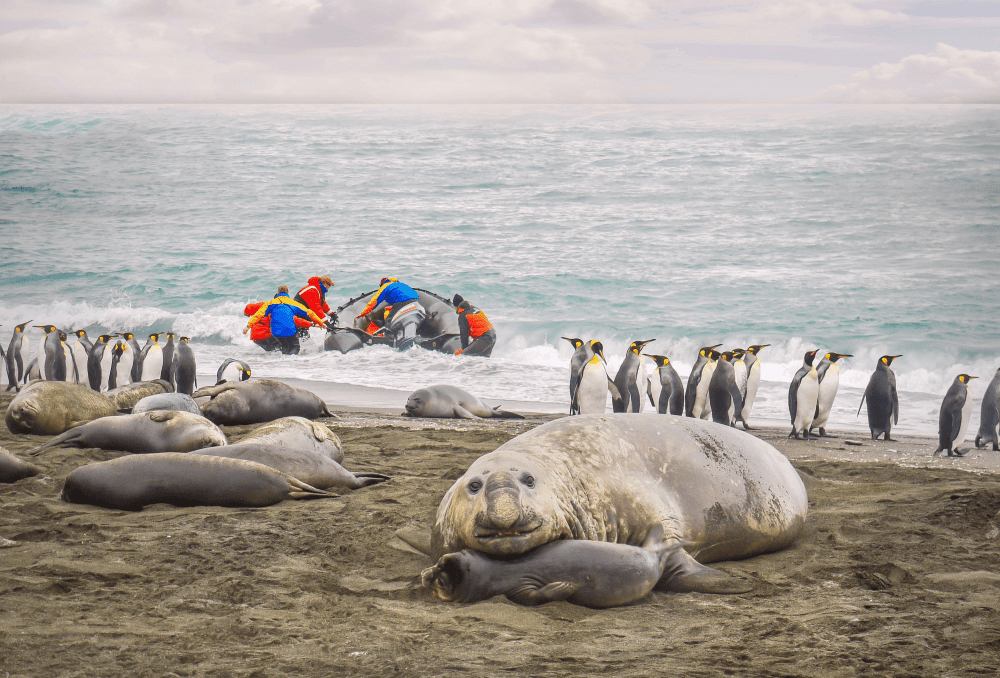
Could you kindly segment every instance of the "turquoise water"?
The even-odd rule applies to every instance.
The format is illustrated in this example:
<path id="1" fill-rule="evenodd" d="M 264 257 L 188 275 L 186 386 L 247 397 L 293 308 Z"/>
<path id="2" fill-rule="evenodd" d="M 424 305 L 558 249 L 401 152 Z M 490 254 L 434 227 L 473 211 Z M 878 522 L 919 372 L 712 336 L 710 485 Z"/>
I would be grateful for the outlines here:
<path id="1" fill-rule="evenodd" d="M 880 354 L 904 354 L 894 365 L 904 397 L 899 432 L 934 433 L 941 396 L 960 371 L 978 375 L 972 394 L 978 398 L 1000 363 L 997 284 L 1000 231 L 1000 107 L 241 107 L 6 106 L 0 110 L 0 332 L 5 345 L 11 325 L 30 319 L 71 329 L 132 331 L 139 335 L 170 328 L 190 336 L 206 376 L 227 356 L 245 358 L 257 373 L 408 390 L 437 382 L 456 383 L 483 397 L 535 401 L 557 410 L 568 403 L 568 336 L 602 339 L 613 375 L 630 340 L 656 338 L 646 351 L 670 355 L 685 379 L 700 345 L 771 343 L 760 355 L 765 375 L 754 418 L 786 424 L 788 382 L 809 347 L 849 353 L 831 426 L 865 428 L 856 415 L 860 394 Z M 241 334 L 245 301 L 270 297 L 279 283 L 301 286 L 309 276 L 324 273 L 338 281 L 329 300 L 337 302 L 371 289 L 386 274 L 451 297 L 457 291 L 484 309 L 498 329 L 499 343 L 491 360 L 373 349 L 343 356 L 324 353 L 316 331 L 299 358 L 266 357 Z"/>

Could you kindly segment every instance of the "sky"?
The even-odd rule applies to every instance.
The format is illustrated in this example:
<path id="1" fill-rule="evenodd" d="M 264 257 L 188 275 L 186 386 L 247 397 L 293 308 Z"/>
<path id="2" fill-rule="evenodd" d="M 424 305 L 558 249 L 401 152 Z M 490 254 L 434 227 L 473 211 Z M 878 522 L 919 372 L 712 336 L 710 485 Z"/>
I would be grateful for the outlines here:
<path id="1" fill-rule="evenodd" d="M 1000 0 L 906 1 L 874 0 L 189 0 L 0 0 L 0 103 L 634 103 L 838 102 L 849 103 L 1000 103 Z"/>

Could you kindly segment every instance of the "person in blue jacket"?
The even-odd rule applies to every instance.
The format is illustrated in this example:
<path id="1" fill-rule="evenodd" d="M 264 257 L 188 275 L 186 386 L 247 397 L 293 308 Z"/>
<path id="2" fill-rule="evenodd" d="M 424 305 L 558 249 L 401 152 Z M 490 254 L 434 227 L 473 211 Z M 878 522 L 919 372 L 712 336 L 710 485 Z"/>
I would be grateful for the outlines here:
<path id="1" fill-rule="evenodd" d="M 380 282 L 380 287 L 371 298 L 366 306 L 356 318 L 356 326 L 366 330 L 370 334 L 374 333 L 384 322 L 394 305 L 418 300 L 419 296 L 414 289 L 395 278 L 383 278 Z"/>
<path id="2" fill-rule="evenodd" d="M 249 319 L 247 327 L 243 329 L 244 334 L 266 315 L 270 317 L 270 327 L 272 335 L 277 341 L 283 354 L 298 354 L 300 349 L 298 334 L 298 329 L 295 324 L 295 317 L 298 316 L 309 320 L 319 327 L 324 327 L 322 320 L 315 312 L 290 298 L 289 289 L 285 284 L 278 288 L 278 293 L 275 298 L 261 305 L 257 312 Z"/>

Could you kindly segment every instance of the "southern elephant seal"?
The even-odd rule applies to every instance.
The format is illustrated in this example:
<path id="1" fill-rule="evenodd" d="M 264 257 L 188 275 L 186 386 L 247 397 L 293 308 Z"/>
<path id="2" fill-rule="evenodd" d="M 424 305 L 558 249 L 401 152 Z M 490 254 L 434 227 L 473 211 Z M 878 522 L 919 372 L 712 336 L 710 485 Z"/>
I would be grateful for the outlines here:
<path id="1" fill-rule="evenodd" d="M 698 563 L 744 558 L 789 546 L 802 530 L 807 510 L 807 497 L 803 483 L 787 459 L 767 443 L 736 429 L 689 418 L 617 414 L 568 417 L 547 423 L 517 437 L 475 461 L 445 495 L 439 507 L 431 538 L 431 556 L 436 562 L 443 554 L 468 549 L 505 557 L 523 554 L 541 545 L 561 539 L 582 539 L 632 545 L 642 544 L 659 524 L 668 543 L 679 542 L 685 547 L 672 552 L 657 589 L 727 593 L 746 590 L 745 583 Z"/>
<path id="2" fill-rule="evenodd" d="M 503 418 L 524 419 L 521 415 L 501 410 L 497 407 L 492 408 L 477 397 L 457 387 L 449 385 L 433 385 L 413 392 L 408 398 L 403 416 L 420 417 L 453 418 L 473 419 L 478 418 Z"/>
<path id="3" fill-rule="evenodd" d="M 158 379 L 147 382 L 134 382 L 103 392 L 115 401 L 119 410 L 130 411 L 142 399 L 148 396 L 156 394 L 171 393 L 173 389 L 169 382 Z"/>
<path id="4" fill-rule="evenodd" d="M 352 473 L 328 457 L 311 450 L 294 449 L 278 445 L 253 442 L 242 442 L 237 444 L 217 448 L 198 450 L 193 453 L 198 454 L 254 461 L 283 472 L 319 489 L 338 487 L 356 489 L 386 481 L 389 476 L 373 473 Z"/>
<path id="5" fill-rule="evenodd" d="M 682 547 L 678 542 L 669 543 L 662 540 L 662 530 L 657 529 L 644 546 L 640 547 L 586 540 L 561 540 L 545 544 L 519 557 L 509 560 L 494 559 L 478 551 L 468 550 L 446 554 L 433 566 L 424 570 L 421 576 L 423 585 L 445 602 L 474 603 L 500 594 L 519 604 L 532 606 L 560 600 L 593 608 L 604 608 L 625 605 L 645 597 L 656 585 L 672 552 Z"/>
<path id="6" fill-rule="evenodd" d="M 256 462 L 195 454 L 169 452 L 144 455 L 130 455 L 77 468 L 67 476 L 62 496 L 65 501 L 125 510 L 139 510 L 149 504 L 166 503 L 178 506 L 198 506 L 255 507 L 271 505 L 287 499 L 314 498 L 336 496 L 313 487 L 293 477 Z"/>
<path id="7" fill-rule="evenodd" d="M 4 448 L 0 447 L 0 483 L 12 483 L 25 478 L 31 477 L 40 473 L 41 469 L 21 459 Z"/>
<path id="8" fill-rule="evenodd" d="M 342 443 L 338 436 L 322 423 L 312 421 L 303 417 L 283 417 L 255 429 L 237 442 L 244 443 L 273 444 L 295 449 L 310 450 L 327 457 L 341 465 L 344 458 Z"/>
<path id="9" fill-rule="evenodd" d="M 47 435 L 55 435 L 65 431 L 75 424 L 118 414 L 118 407 L 114 400 L 83 385 L 74 383 L 36 380 L 23 387 L 9 405 L 5 417 L 6 425 L 11 432 Z"/>
<path id="10" fill-rule="evenodd" d="M 132 410 L 132 414 L 159 410 L 188 412 L 194 414 L 201 415 L 201 409 L 197 402 L 189 395 L 181 393 L 159 393 L 144 397 L 136 403 Z"/>
<path id="11" fill-rule="evenodd" d="M 241 425 L 263 423 L 288 416 L 300 416 L 311 419 L 323 416 L 336 417 L 327 407 L 324 401 L 312 392 L 276 381 L 265 379 L 258 379 L 242 382 L 228 382 L 199 389 L 193 393 L 193 397 L 209 396 L 211 400 L 201 405 L 203 415 L 218 425 Z"/>
<path id="12" fill-rule="evenodd" d="M 219 428 L 203 416 L 187 412 L 171 411 L 152 411 L 148 412 L 102 418 L 75 426 L 32 451 L 32 455 L 37 455 L 47 449 L 57 446 L 119 450 L 135 454 L 170 452 L 187 452 L 209 447 L 227 445 L 226 438 Z"/>

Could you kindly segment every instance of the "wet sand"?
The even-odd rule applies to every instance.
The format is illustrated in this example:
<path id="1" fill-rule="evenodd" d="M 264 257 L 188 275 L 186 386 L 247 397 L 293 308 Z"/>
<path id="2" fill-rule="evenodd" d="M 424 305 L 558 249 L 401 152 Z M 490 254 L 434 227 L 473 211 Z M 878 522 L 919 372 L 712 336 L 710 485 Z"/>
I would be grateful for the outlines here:
<path id="1" fill-rule="evenodd" d="M 0 676 L 224 676 L 425 675 L 642 676 L 668 672 L 692 676 L 993 676 L 1000 670 L 1000 454 L 980 449 L 961 459 L 930 459 L 935 440 L 907 437 L 877 444 L 848 433 L 860 446 L 846 445 L 844 440 L 794 441 L 775 428 L 755 431 L 791 459 L 810 492 L 810 512 L 805 533 L 791 549 L 720 566 L 756 581 L 754 592 L 731 596 L 654 593 L 633 606 L 597 611 L 558 602 L 527 609 L 500 598 L 472 605 L 443 604 L 419 587 L 419 573 L 430 561 L 393 536 L 398 528 L 428 529 L 443 493 L 475 458 L 556 415 L 528 413 L 526 421 L 411 420 L 385 411 L 344 411 L 341 419 L 322 420 L 343 438 L 347 469 L 390 474 L 390 482 L 321 500 L 291 501 L 260 509 L 148 507 L 137 514 L 64 503 L 59 497 L 66 474 L 84 463 L 122 456 L 117 452 L 56 448 L 35 459 L 27 456 L 46 436 L 12 435 L 0 424 L 0 446 L 43 467 L 43 475 L 0 487 Z M 254 427 L 226 427 L 233 442 Z"/>

